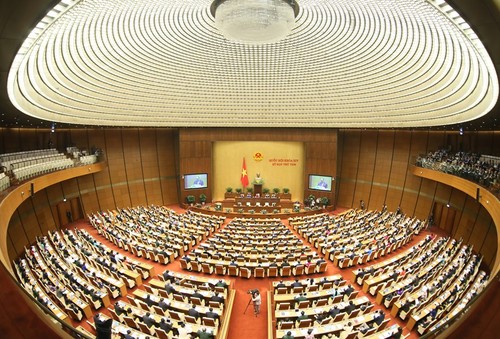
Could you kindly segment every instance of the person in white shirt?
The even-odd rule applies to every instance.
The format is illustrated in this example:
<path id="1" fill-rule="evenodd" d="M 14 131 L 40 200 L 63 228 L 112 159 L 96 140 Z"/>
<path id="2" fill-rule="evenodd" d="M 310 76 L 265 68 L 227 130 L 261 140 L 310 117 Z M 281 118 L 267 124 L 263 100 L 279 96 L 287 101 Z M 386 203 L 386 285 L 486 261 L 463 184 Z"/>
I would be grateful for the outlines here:
<path id="1" fill-rule="evenodd" d="M 254 313 L 256 317 L 260 312 L 261 298 L 260 294 L 258 290 L 252 292 L 252 300 L 254 307 Z"/>

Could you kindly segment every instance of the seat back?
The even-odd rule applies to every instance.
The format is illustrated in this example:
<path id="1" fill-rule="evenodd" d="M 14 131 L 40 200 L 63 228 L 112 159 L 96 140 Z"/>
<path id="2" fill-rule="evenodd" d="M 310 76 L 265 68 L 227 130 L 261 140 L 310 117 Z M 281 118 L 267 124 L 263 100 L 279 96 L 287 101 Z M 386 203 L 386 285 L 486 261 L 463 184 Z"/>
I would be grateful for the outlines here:
<path id="1" fill-rule="evenodd" d="M 158 328 L 155 328 L 155 332 L 158 338 L 163 339 L 169 339 L 169 337 L 167 333 L 162 329 Z"/>
<path id="2" fill-rule="evenodd" d="M 203 321 L 203 325 L 206 326 L 215 327 L 216 325 L 216 321 L 212 318 L 204 317 L 202 323 Z"/>
<path id="3" fill-rule="evenodd" d="M 312 320 L 310 319 L 301 319 L 299 322 L 299 323 L 298 327 L 301 328 L 307 328 L 312 326 Z"/>
<path id="4" fill-rule="evenodd" d="M 309 300 L 304 300 L 306 301 L 300 301 L 298 305 L 298 308 L 308 308 L 309 306 Z"/>
<path id="5" fill-rule="evenodd" d="M 290 303 L 288 302 L 281 302 L 277 304 L 277 309 L 280 310 L 289 310 L 290 308 Z"/>
<path id="6" fill-rule="evenodd" d="M 185 270 L 188 270 L 188 264 L 186 260 L 184 259 L 180 259 L 181 268 Z"/>
<path id="7" fill-rule="evenodd" d="M 231 276 L 237 276 L 238 274 L 238 267 L 234 266 L 229 266 L 228 269 L 228 274 Z"/>
<path id="8" fill-rule="evenodd" d="M 291 321 L 284 321 L 279 324 L 279 327 L 281 330 L 286 329 L 292 329 L 294 327 L 294 323 Z"/>
<path id="9" fill-rule="evenodd" d="M 281 276 L 286 277 L 287 277 L 291 275 L 291 267 L 287 266 L 285 267 L 283 267 L 281 272 Z"/>
<path id="10" fill-rule="evenodd" d="M 277 277 L 278 275 L 278 271 L 277 267 L 270 267 L 268 270 L 268 277 Z"/>
<path id="11" fill-rule="evenodd" d="M 295 267 L 294 274 L 297 275 L 302 275 L 304 274 L 304 270 L 305 266 L 301 264 Z"/>

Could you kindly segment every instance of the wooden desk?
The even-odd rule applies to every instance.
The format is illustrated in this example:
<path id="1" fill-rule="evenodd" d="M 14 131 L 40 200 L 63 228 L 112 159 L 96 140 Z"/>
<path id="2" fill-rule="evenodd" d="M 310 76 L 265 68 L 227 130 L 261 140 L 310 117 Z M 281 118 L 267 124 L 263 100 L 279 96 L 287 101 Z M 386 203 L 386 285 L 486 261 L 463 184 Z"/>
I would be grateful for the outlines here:
<path id="1" fill-rule="evenodd" d="M 142 278 L 141 274 L 137 273 L 137 272 L 126 269 L 122 267 L 122 268 L 119 269 L 119 273 L 120 273 L 133 280 L 134 280 L 137 286 L 141 286 L 142 284 Z"/>
<path id="2" fill-rule="evenodd" d="M 275 316 L 276 320 L 285 319 L 293 319 L 301 315 L 302 310 L 306 316 L 312 317 L 329 311 L 333 306 L 337 306 L 338 309 L 342 311 L 344 309 L 349 305 L 349 301 L 341 301 L 341 302 L 329 305 L 326 305 L 318 307 L 312 307 L 300 309 L 282 310 L 275 310 Z M 369 299 L 365 296 L 363 296 L 352 300 L 355 306 L 359 306 L 366 303 L 370 303 Z"/>
<path id="3" fill-rule="evenodd" d="M 351 319 L 348 319 L 333 323 L 325 325 L 318 325 L 317 323 L 310 327 L 314 327 L 314 332 L 312 333 L 316 336 L 335 332 L 339 332 L 343 330 L 344 326 L 349 322 L 355 327 L 363 323 L 369 322 L 374 320 L 375 311 L 370 313 L 361 315 Z M 294 338 L 301 338 L 307 335 L 308 328 L 296 328 L 292 329 L 279 330 L 279 328 L 276 332 L 276 338 L 281 338 L 286 335 L 289 330 Z"/>
<path id="4" fill-rule="evenodd" d="M 177 310 L 187 315 L 188 310 L 192 307 L 192 304 L 186 303 L 171 299 L 169 299 L 170 303 L 170 308 Z M 158 303 L 161 297 L 156 296 L 150 294 L 145 291 L 138 289 L 136 289 L 133 293 L 135 297 L 136 297 L 144 301 L 149 294 L 151 300 L 152 300 L 156 303 Z M 199 313 L 203 318 L 203 315 L 210 311 L 208 306 L 197 305 L 196 308 Z M 212 308 L 214 313 L 217 313 L 221 319 L 223 310 L 219 308 Z"/>
<path id="5" fill-rule="evenodd" d="M 399 328 L 400 327 L 396 324 L 395 324 L 391 326 L 384 329 L 385 330 L 380 331 L 368 336 L 362 337 L 365 339 L 367 338 L 372 339 L 382 339 L 389 338 L 398 332 Z"/>

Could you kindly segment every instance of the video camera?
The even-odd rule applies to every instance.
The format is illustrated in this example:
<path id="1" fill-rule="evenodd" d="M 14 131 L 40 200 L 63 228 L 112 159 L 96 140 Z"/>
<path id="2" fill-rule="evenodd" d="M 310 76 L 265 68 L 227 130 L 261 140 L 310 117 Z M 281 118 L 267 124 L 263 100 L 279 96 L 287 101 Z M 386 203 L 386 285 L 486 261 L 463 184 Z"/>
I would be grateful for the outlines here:
<path id="1" fill-rule="evenodd" d="M 256 292 L 260 292 L 259 291 L 258 289 L 251 289 L 247 291 L 247 294 L 251 294 L 252 295 L 256 293 Z"/>

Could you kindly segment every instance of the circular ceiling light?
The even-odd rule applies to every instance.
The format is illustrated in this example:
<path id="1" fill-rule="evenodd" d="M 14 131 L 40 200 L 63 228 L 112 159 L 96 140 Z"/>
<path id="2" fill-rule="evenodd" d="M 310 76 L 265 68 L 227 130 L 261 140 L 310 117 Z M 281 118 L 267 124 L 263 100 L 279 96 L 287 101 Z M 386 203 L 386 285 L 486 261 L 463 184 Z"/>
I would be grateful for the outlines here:
<path id="1" fill-rule="evenodd" d="M 215 25 L 220 32 L 229 40 L 236 41 L 248 44 L 265 44 L 279 41 L 285 38 L 291 31 L 295 24 L 295 17 L 297 16 L 299 8 L 297 3 L 293 0 L 215 0 L 211 6 L 211 12 L 215 19 Z"/>

